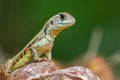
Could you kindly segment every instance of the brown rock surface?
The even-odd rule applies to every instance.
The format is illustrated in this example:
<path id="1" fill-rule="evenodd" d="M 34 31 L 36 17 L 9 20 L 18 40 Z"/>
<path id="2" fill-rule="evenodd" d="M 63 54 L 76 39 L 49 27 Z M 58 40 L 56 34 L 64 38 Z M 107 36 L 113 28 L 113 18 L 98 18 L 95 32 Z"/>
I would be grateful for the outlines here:
<path id="1" fill-rule="evenodd" d="M 43 61 L 41 62 L 34 62 L 27 65 L 23 67 L 16 70 L 10 74 L 8 75 L 10 76 L 6 76 L 6 80 L 100 80 L 95 74 L 88 69 L 84 67 L 79 66 L 71 67 L 64 69 L 57 69 L 55 64 L 53 62 L 49 61 Z"/>

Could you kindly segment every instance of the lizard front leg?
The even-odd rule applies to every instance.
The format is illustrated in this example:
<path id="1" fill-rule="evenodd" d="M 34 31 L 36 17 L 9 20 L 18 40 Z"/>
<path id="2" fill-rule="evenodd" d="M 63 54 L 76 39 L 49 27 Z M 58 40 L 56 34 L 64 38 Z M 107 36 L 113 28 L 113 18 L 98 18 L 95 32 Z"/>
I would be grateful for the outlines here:
<path id="1" fill-rule="evenodd" d="M 34 61 L 41 61 L 42 59 L 43 58 L 39 58 L 38 54 L 35 48 L 31 48 L 33 56 Z"/>
<path id="2" fill-rule="evenodd" d="M 51 51 L 47 51 L 45 54 L 47 58 L 47 59 L 51 60 L 52 59 L 52 55 Z"/>

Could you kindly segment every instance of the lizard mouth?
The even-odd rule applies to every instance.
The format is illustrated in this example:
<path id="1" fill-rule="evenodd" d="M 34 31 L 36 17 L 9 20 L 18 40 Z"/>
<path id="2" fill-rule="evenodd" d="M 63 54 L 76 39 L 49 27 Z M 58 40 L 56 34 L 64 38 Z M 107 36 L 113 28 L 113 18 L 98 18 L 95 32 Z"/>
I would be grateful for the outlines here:
<path id="1" fill-rule="evenodd" d="M 58 24 L 62 26 L 64 25 L 69 26 L 73 25 L 75 23 L 75 19 L 73 17 L 72 19 L 66 20 L 61 20 Z"/>

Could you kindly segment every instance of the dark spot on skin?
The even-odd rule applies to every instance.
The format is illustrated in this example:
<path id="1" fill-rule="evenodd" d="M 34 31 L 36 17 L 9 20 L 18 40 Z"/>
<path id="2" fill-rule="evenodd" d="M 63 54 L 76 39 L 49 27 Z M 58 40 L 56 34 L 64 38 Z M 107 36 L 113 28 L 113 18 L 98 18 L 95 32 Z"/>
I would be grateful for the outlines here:
<path id="1" fill-rule="evenodd" d="M 16 61 L 17 63 L 19 61 L 19 57 Z"/>
<path id="2" fill-rule="evenodd" d="M 20 56 L 20 60 L 23 56 L 23 55 L 22 53 Z"/>
<path id="3" fill-rule="evenodd" d="M 24 49 L 24 54 L 25 56 L 26 52 Z"/>
<path id="4" fill-rule="evenodd" d="M 45 36 L 46 34 L 47 28 L 49 24 L 47 23 L 45 28 L 44 30 Z"/>
<path id="5" fill-rule="evenodd" d="M 27 46 L 30 47 L 31 47 L 32 44 L 31 43 Z"/>
<path id="6" fill-rule="evenodd" d="M 59 14 L 62 21 L 63 20 L 65 19 L 65 15 L 63 14 Z"/>
<path id="7" fill-rule="evenodd" d="M 17 61 L 15 59 L 13 65 L 17 63 Z"/>
<path id="8" fill-rule="evenodd" d="M 44 32 L 46 36 L 46 27 L 44 31 Z"/>
<path id="9" fill-rule="evenodd" d="M 31 52 L 32 55 L 32 49 L 29 49 Z"/>

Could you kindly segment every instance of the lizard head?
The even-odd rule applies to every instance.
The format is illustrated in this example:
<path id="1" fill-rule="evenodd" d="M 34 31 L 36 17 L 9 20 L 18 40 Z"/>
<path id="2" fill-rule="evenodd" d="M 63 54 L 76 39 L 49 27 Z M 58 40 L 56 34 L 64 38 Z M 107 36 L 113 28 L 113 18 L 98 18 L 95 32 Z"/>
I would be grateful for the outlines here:
<path id="1" fill-rule="evenodd" d="M 62 13 L 59 13 L 51 18 L 50 19 L 48 22 L 49 22 L 49 31 L 53 32 L 52 33 L 52 35 L 57 36 L 57 34 L 61 32 L 63 30 L 71 26 L 75 23 L 75 18 L 68 13 L 64 12 L 60 12 Z"/>

